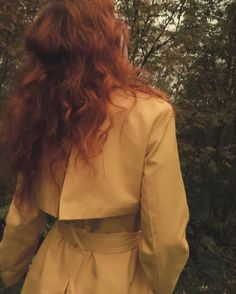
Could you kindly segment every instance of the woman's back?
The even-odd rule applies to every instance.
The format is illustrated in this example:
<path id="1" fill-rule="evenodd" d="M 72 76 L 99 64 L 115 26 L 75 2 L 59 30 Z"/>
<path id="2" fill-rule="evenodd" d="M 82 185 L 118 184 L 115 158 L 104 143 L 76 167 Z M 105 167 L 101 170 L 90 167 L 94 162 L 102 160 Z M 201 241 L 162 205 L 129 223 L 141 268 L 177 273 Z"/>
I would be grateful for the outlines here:
<path id="1" fill-rule="evenodd" d="M 76 151 L 76 146 L 73 145 L 66 162 L 63 160 L 58 162 L 56 168 L 56 179 L 59 183 L 60 189 L 54 190 L 57 188 L 50 177 L 50 155 L 45 150 L 42 157 L 40 171 L 34 185 L 34 194 L 38 200 L 38 204 L 40 208 L 61 220 L 66 219 L 75 219 L 98 218 L 137 212 L 139 209 L 144 160 L 147 153 L 153 143 L 148 141 L 152 126 L 160 120 L 159 125 L 156 126 L 155 142 L 160 140 L 169 116 L 173 115 L 171 105 L 165 101 L 139 94 L 136 105 L 133 107 L 133 99 L 122 91 L 116 92 L 113 96 L 113 101 L 120 106 L 125 107 L 130 110 L 126 120 L 124 120 L 124 113 L 116 109 L 111 109 L 114 120 L 114 124 L 110 131 L 102 152 L 95 158 L 94 163 L 97 169 L 98 174 L 94 175 L 81 159 L 75 167 Z M 47 197 L 52 197 L 50 202 Z M 106 120 L 102 127 L 106 125 Z M 53 150 L 50 154 L 54 155 Z"/>
<path id="2" fill-rule="evenodd" d="M 49 179 L 47 168 L 48 161 L 46 155 L 42 161 L 41 174 L 35 183 L 34 192 L 36 203 L 34 213 L 28 219 L 20 233 L 22 238 L 30 235 L 35 237 L 21 245 L 30 260 L 32 253 L 29 249 L 42 228 L 45 211 L 58 219 L 51 229 L 36 255 L 26 279 L 22 293 L 31 293 L 33 288 L 35 293 L 55 293 L 60 290 L 62 294 L 67 289 L 69 293 L 93 293 L 100 294 L 113 292 L 118 294 L 147 293 L 171 293 L 188 258 L 188 246 L 185 236 L 185 230 L 189 218 L 189 214 L 179 161 L 175 128 L 175 122 L 171 106 L 167 102 L 139 97 L 123 127 L 122 135 L 120 138 L 120 114 L 116 114 L 114 125 L 104 146 L 104 150 L 97 161 L 100 173 L 96 177 L 82 166 L 74 167 L 73 152 L 69 154 L 66 171 L 58 165 L 57 174 L 61 182 L 61 192 Z M 0 259 L 3 265 L 3 253 L 18 245 L 11 241 L 12 232 L 15 233 L 15 243 L 19 234 L 18 227 L 10 230 L 10 223 L 21 225 L 17 211 L 12 205 L 7 220 L 8 226 L 1 244 Z M 22 266 L 15 255 L 12 261 L 17 266 Z"/>

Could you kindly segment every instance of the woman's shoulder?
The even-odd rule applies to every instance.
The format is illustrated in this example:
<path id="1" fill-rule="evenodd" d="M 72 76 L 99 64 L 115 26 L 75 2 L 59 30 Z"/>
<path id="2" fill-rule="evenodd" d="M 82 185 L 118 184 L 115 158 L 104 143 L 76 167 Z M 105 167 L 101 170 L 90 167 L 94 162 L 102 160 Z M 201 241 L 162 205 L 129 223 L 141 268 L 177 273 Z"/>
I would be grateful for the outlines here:
<path id="1" fill-rule="evenodd" d="M 143 113 L 143 115 L 156 118 L 163 115 L 171 115 L 173 112 L 173 108 L 172 103 L 168 99 L 163 96 L 163 98 L 157 95 L 152 94 L 144 92 L 138 91 L 135 92 L 137 100 L 132 93 L 129 93 L 119 89 L 113 93 L 113 100 L 117 105 L 122 106 L 127 108 L 131 107 L 134 112 Z M 136 102 L 134 104 L 134 100 L 135 98 Z"/>

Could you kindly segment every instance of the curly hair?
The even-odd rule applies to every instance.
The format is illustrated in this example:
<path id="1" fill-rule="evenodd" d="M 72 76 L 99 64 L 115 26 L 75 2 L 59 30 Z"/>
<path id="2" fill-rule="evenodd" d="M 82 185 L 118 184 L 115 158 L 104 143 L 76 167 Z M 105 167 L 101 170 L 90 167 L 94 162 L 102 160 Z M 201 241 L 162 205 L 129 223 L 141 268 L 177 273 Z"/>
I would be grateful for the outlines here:
<path id="1" fill-rule="evenodd" d="M 6 177 L 14 177 L 18 175 L 21 180 L 21 184 L 15 195 L 15 203 L 19 210 L 23 202 L 30 205 L 32 198 L 31 192 L 32 185 L 40 165 L 41 155 L 49 149 L 54 151 L 54 158 L 50 161 L 51 175 L 54 179 L 52 166 L 56 159 L 56 153 L 61 159 L 66 159 L 71 145 L 76 145 L 78 150 L 78 158 L 82 159 L 93 168 L 92 159 L 95 155 L 102 151 L 102 147 L 107 138 L 109 130 L 112 126 L 112 118 L 108 110 L 109 103 L 115 106 L 120 107 L 112 102 L 111 95 L 115 89 L 122 89 L 136 99 L 139 91 L 171 102 L 168 95 L 157 89 L 150 86 L 147 71 L 134 66 L 124 53 L 124 46 L 128 46 L 129 37 L 128 28 L 119 21 L 116 17 L 114 4 L 112 0 L 59 0 L 51 1 L 41 9 L 31 24 L 28 25 L 24 38 L 24 63 L 17 74 L 18 78 L 6 107 L 0 132 L 0 142 L 6 165 L 5 170 Z M 100 127 L 108 117 L 111 125 L 99 135 Z M 121 49 L 121 35 L 124 44 Z"/>

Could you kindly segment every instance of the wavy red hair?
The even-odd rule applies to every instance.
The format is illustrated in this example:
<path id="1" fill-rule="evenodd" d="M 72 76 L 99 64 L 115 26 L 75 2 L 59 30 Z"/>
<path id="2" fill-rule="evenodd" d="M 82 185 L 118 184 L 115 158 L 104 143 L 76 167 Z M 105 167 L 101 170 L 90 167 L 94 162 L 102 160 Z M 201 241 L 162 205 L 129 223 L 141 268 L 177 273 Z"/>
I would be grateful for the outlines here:
<path id="1" fill-rule="evenodd" d="M 130 93 L 135 99 L 138 91 L 144 92 L 156 97 L 170 101 L 169 97 L 160 91 L 149 86 L 145 71 L 136 67 L 130 63 L 120 45 L 121 35 L 123 34 L 124 46 L 128 46 L 128 29 L 118 21 L 115 15 L 115 8 L 112 0 L 56 0 L 43 7 L 33 21 L 27 28 L 24 40 L 25 58 L 19 73 L 19 77 L 5 110 L 3 122 L 0 134 L 0 141 L 6 161 L 6 176 L 10 177 L 20 175 L 20 185 L 14 198 L 16 206 L 20 209 L 22 204 L 31 204 L 32 196 L 30 192 L 40 164 L 40 157 L 46 149 L 55 150 L 55 155 L 50 164 L 53 178 L 52 165 L 56 159 L 56 153 L 66 160 L 71 144 L 75 144 L 78 148 L 78 156 L 94 169 L 92 161 L 94 148 L 96 154 L 102 151 L 102 147 L 108 137 L 108 132 L 112 125 L 112 118 L 108 111 L 109 103 L 113 104 L 111 100 L 111 93 L 118 88 Z M 100 127 L 109 116 L 110 126 L 98 136 Z M 144 73 L 142 79 L 140 73 Z"/>

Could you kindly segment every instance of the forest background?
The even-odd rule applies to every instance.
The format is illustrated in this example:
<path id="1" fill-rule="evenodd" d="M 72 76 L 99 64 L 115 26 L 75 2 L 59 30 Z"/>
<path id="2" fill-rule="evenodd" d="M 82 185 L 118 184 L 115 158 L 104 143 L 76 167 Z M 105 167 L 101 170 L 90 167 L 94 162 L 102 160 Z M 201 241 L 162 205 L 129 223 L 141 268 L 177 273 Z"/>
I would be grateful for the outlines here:
<path id="1" fill-rule="evenodd" d="M 177 133 L 181 165 L 191 216 L 187 231 L 187 237 L 190 248 L 190 257 L 176 287 L 175 294 L 215 293 L 220 294 L 236 293 L 236 138 L 236 1 L 226 0 L 130 0 L 117 0 L 116 4 L 118 13 L 129 22 L 130 38 L 129 57 L 132 62 L 149 70 L 152 78 L 152 84 L 164 90 L 171 95 L 177 111 Z M 32 21 L 44 1 L 40 0 L 0 0 L 0 112 L 6 102 L 16 70 L 20 67 L 22 60 L 22 40 L 25 26 Z M 0 230 L 1 236 L 4 228 L 4 221 L 14 189 L 14 182 L 6 183 L 1 180 L 4 172 L 0 165 Z M 19 293 L 23 281 L 7 290 L 0 286 L 0 293 Z M 41 233 L 43 239 L 47 231 Z"/>

